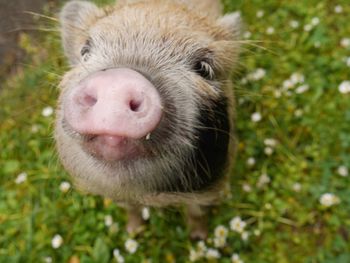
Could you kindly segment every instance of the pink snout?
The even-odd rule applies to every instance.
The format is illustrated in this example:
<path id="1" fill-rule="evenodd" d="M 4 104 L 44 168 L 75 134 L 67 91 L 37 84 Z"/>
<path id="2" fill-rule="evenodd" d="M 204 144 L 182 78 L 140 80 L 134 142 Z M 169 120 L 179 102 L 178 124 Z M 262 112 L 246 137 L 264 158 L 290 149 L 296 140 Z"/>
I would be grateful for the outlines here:
<path id="1" fill-rule="evenodd" d="M 68 94 L 66 101 L 64 103 L 64 117 L 71 127 L 78 133 L 83 134 L 102 136 L 104 143 L 111 147 L 116 147 L 122 139 L 138 139 L 145 137 L 155 129 L 161 120 L 162 114 L 162 105 L 160 96 L 153 84 L 146 79 L 143 75 L 133 70 L 126 68 L 115 68 L 97 72 L 92 74 L 81 82 L 78 87 L 74 88 L 72 92 Z"/>

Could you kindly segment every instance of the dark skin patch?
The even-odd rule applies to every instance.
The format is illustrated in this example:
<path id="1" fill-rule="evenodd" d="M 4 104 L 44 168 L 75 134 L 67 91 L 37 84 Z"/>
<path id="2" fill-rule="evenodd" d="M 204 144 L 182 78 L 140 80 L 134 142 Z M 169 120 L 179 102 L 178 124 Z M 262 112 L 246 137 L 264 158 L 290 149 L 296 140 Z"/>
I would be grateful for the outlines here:
<path id="1" fill-rule="evenodd" d="M 180 193 L 193 192 L 202 192 L 207 190 L 216 185 L 223 177 L 228 158 L 228 149 L 230 137 L 230 123 L 228 117 L 228 103 L 227 98 L 222 97 L 217 100 L 212 102 L 212 108 L 205 108 L 200 111 L 200 128 L 198 128 L 198 140 L 196 144 L 197 147 L 191 161 L 187 162 L 184 168 L 184 174 L 182 178 L 177 174 L 174 174 L 172 184 L 157 189 L 158 192 L 176 192 Z"/>

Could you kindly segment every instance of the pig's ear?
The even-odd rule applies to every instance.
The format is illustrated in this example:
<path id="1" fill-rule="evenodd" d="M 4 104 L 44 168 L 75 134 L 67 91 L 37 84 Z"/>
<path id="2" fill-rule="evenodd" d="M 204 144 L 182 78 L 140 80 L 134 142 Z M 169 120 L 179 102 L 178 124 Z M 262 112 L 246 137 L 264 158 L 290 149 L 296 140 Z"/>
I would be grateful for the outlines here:
<path id="1" fill-rule="evenodd" d="M 226 40 L 236 40 L 240 38 L 242 25 L 242 21 L 241 17 L 240 12 L 232 12 L 234 13 L 229 13 L 218 19 L 217 24 L 226 32 L 225 36 Z"/>
<path id="2" fill-rule="evenodd" d="M 88 31 L 90 26 L 94 23 L 102 16 L 104 12 L 91 2 L 83 1 L 69 1 L 63 8 L 59 16 L 61 28 L 61 35 L 65 54 L 68 58 L 71 65 L 75 65 L 80 61 L 81 51 L 82 48 L 89 37 Z"/>

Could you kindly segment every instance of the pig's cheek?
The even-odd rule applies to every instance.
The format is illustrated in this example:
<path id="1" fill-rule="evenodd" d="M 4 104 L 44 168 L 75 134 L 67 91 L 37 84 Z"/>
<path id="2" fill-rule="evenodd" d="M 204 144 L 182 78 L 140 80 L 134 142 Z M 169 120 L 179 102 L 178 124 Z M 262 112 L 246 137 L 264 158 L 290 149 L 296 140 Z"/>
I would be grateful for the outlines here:
<path id="1" fill-rule="evenodd" d="M 129 195 L 134 192 L 131 185 L 128 186 L 124 184 L 122 186 L 119 175 L 115 173 L 115 170 L 111 170 L 106 168 L 84 151 L 75 139 L 66 134 L 61 126 L 57 126 L 55 134 L 58 152 L 62 163 L 67 171 L 67 172 L 71 174 L 74 183 L 77 188 L 82 191 L 105 196 L 117 200 Z"/>

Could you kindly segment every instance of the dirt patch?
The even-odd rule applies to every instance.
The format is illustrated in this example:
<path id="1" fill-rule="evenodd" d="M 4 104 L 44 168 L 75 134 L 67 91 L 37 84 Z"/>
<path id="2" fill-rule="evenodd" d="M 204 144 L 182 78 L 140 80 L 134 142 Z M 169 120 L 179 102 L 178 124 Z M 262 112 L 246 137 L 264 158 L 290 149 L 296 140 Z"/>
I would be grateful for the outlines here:
<path id="1" fill-rule="evenodd" d="M 33 29 L 35 26 L 32 15 L 26 13 L 26 11 L 41 13 L 44 5 L 52 5 L 58 1 L 36 0 L 13 0 L 11 1 L 0 1 L 0 80 L 6 78 L 7 75 L 13 73 L 16 69 L 24 54 L 18 47 L 17 43 L 19 34 L 24 31 L 34 33 Z M 1 83 L 0 88 L 1 90 Z"/>

